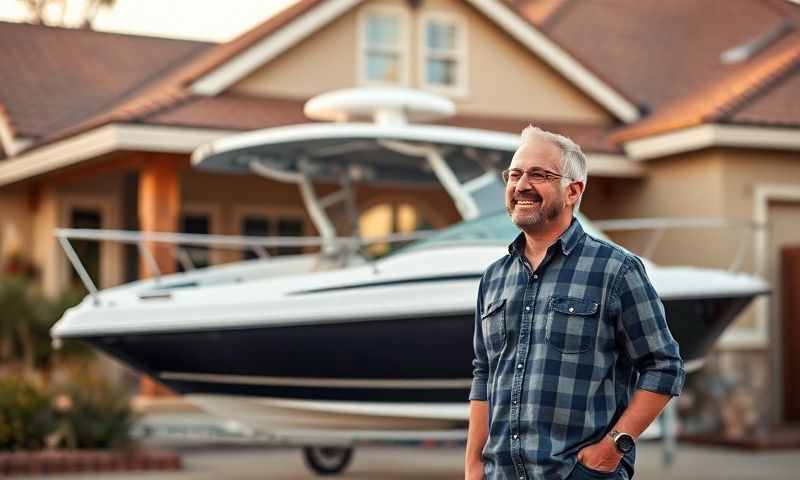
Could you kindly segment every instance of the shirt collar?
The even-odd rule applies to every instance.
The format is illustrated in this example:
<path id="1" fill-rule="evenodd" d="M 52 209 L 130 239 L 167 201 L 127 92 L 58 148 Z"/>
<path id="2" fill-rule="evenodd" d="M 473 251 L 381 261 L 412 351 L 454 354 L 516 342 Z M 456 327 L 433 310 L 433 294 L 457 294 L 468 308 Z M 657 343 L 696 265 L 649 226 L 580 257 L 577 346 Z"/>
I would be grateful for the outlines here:
<path id="1" fill-rule="evenodd" d="M 580 222 L 573 215 L 570 226 L 559 236 L 555 243 L 559 243 L 563 254 L 567 256 L 573 251 L 585 234 Z M 523 231 L 521 232 L 508 247 L 509 254 L 514 255 L 520 253 L 524 253 L 526 239 Z"/>

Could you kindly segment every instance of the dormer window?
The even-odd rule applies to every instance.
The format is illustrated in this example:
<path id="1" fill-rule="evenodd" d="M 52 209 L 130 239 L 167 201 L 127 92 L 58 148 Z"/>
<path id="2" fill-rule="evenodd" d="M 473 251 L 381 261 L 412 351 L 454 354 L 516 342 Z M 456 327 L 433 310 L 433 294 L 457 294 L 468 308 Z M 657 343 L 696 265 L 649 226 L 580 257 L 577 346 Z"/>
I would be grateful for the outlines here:
<path id="1" fill-rule="evenodd" d="M 421 83 L 426 88 L 456 95 L 465 95 L 467 90 L 466 73 L 466 33 L 463 20 L 459 17 L 450 14 L 440 13 L 432 13 L 425 16 L 422 23 L 421 56 Z"/>
<path id="2" fill-rule="evenodd" d="M 359 72 L 360 83 L 387 85 L 406 85 L 408 81 L 408 60 L 406 35 L 408 21 L 407 14 L 401 10 L 385 6 L 378 8 L 371 8 L 363 12 L 360 31 L 362 45 Z"/>

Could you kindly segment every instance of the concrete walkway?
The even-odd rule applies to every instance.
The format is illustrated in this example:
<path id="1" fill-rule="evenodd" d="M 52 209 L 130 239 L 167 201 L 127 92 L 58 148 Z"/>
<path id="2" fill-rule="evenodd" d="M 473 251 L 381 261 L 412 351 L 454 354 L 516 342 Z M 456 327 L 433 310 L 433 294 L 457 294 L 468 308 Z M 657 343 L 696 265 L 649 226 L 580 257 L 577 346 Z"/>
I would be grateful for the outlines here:
<path id="1" fill-rule="evenodd" d="M 304 465 L 300 451 L 290 448 L 206 445 L 186 446 L 171 445 L 172 449 L 182 454 L 185 468 L 182 472 L 160 473 L 149 472 L 117 474 L 103 473 L 48 476 L 51 480 L 97 479 L 122 480 L 200 480 L 223 479 L 252 480 L 268 478 L 274 480 L 290 480 L 315 478 Z M 757 453 L 684 445 L 679 446 L 676 462 L 670 470 L 661 466 L 661 451 L 658 443 L 640 445 L 636 478 L 648 480 L 704 480 L 721 479 L 727 480 L 800 479 L 800 452 Z M 437 480 L 462 478 L 463 447 L 413 447 L 375 446 L 357 449 L 350 467 L 339 479 L 422 479 Z"/>

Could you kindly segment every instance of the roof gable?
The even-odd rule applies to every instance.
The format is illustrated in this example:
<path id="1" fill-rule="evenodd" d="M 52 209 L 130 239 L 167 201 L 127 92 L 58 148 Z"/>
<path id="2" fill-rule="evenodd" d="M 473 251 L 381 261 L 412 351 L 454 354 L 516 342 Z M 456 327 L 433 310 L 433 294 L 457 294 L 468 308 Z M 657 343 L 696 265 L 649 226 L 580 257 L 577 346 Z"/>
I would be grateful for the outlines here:
<path id="1" fill-rule="evenodd" d="M 282 15 L 279 22 L 268 21 L 232 42 L 233 46 L 221 46 L 196 63 L 203 68 L 189 66 L 183 79 L 194 94 L 213 95 L 221 93 L 236 82 L 362 2 L 362 0 L 330 0 L 323 3 L 312 0 L 302 0 Z M 573 58 L 512 8 L 499 0 L 466 0 L 470 5 L 487 17 L 590 97 L 620 119 L 627 122 L 636 120 L 639 116 L 638 108 Z"/>
<path id="2" fill-rule="evenodd" d="M 136 93 L 140 88 L 209 47 L 208 43 L 105 33 L 90 31 L 0 22 L 0 58 L 4 59 L 0 69 L 0 103 L 16 138 L 43 138 L 52 132 L 80 122 L 96 114 L 128 96 Z"/>

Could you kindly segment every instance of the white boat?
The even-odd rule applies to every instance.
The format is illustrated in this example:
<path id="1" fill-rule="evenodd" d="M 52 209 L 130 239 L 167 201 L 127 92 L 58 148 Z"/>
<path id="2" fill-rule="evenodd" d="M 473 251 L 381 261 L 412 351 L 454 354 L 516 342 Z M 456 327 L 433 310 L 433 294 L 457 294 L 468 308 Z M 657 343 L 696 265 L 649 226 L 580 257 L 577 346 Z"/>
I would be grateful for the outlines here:
<path id="1" fill-rule="evenodd" d="M 335 93 L 309 101 L 306 112 L 315 119 L 334 119 L 340 122 L 275 128 L 229 137 L 197 150 L 192 160 L 198 168 L 256 174 L 298 185 L 321 237 L 322 257 L 339 259 L 355 250 L 349 239 L 338 238 L 325 211 L 326 202 L 314 195 L 313 183 L 342 180 L 345 194 L 348 181 L 440 181 L 466 220 L 373 262 L 352 255 L 348 266 L 330 269 L 309 255 L 250 261 L 162 276 L 96 292 L 67 312 L 51 331 L 54 338 L 79 338 L 160 381 L 207 410 L 271 433 L 299 436 L 317 444 L 375 438 L 402 438 L 415 432 L 462 432 L 467 422 L 467 394 L 471 380 L 472 340 L 477 285 L 484 268 L 504 254 L 518 231 L 503 210 L 502 184 L 497 173 L 508 163 L 520 140 L 514 135 L 460 128 L 406 123 L 452 113 L 452 104 L 439 98 L 396 90 L 373 89 Z M 690 370 L 696 367 L 737 314 L 768 287 L 761 279 L 745 274 L 689 267 L 664 267 L 645 260 L 646 269 L 665 306 L 670 327 Z M 132 242 L 160 240 L 184 244 L 194 242 L 240 246 L 290 240 L 203 237 L 190 235 L 63 231 L 58 235 L 70 253 L 68 238 L 101 238 Z M 595 237 L 606 238 L 587 218 L 577 214 L 586 232 Z M 376 123 L 351 123 L 369 112 Z"/>

